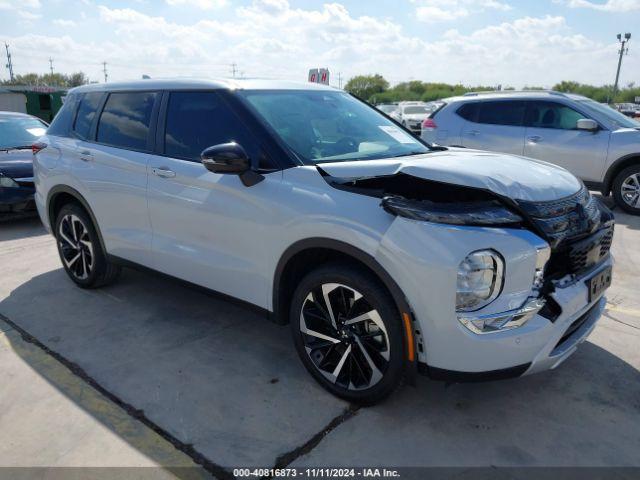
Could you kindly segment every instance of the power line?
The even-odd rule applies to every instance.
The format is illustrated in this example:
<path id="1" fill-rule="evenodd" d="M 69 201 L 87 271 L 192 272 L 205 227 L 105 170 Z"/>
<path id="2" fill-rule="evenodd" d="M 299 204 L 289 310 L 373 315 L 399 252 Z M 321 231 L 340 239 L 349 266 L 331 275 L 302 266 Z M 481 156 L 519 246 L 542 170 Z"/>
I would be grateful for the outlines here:
<path id="1" fill-rule="evenodd" d="M 8 68 L 10 76 L 10 80 L 13 84 L 14 80 L 14 77 L 12 60 L 11 55 L 9 51 L 9 46 L 5 41 L 5 47 L 6 51 L 7 61 L 6 67 Z"/>

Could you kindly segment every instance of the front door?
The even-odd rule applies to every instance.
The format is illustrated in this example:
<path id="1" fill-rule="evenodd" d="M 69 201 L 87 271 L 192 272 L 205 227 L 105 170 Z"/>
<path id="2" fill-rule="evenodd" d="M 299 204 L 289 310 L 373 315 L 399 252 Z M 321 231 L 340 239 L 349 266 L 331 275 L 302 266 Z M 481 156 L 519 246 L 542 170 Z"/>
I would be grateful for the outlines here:
<path id="1" fill-rule="evenodd" d="M 550 162 L 565 168 L 578 177 L 586 181 L 600 181 L 607 155 L 610 134 L 609 130 L 599 129 L 594 132 L 576 129 L 577 120 L 589 117 L 564 104 L 551 101 L 530 101 L 528 107 L 526 117 L 526 126 L 524 152 L 526 156 Z"/>
<path id="2" fill-rule="evenodd" d="M 273 219 L 278 211 L 272 200 L 278 196 L 282 175 L 280 171 L 267 174 L 262 182 L 250 187 L 244 186 L 238 176 L 213 173 L 205 169 L 200 160 L 200 154 L 207 147 L 233 141 L 239 143 L 252 159 L 260 158 L 263 152 L 257 141 L 218 92 L 167 92 L 165 125 L 161 151 L 151 157 L 148 196 L 149 210 L 153 231 L 152 245 L 154 268 L 171 275 L 241 299 L 260 306 L 267 306 L 272 279 L 267 272 L 264 245 L 276 223 Z"/>

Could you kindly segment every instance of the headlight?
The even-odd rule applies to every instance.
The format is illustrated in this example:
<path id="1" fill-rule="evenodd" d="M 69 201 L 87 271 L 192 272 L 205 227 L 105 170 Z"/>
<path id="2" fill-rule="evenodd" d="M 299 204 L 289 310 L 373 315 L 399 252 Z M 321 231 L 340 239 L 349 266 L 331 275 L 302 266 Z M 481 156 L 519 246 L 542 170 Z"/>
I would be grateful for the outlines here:
<path id="1" fill-rule="evenodd" d="M 5 176 L 4 175 L 0 173 L 0 187 L 9 188 L 19 188 L 19 186 L 12 178 Z"/>
<path id="2" fill-rule="evenodd" d="M 382 205 L 385 210 L 392 214 L 416 220 L 420 220 L 438 223 L 458 225 L 490 226 L 516 224 L 522 222 L 522 218 L 502 205 L 498 201 L 439 203 L 426 200 L 409 200 L 402 197 L 390 196 L 383 198 Z"/>
<path id="3" fill-rule="evenodd" d="M 458 268 L 457 277 L 456 311 L 463 312 L 477 310 L 491 303 L 499 294 L 503 286 L 504 261 L 497 252 L 490 250 L 481 250 L 469 254 L 460 264 Z"/>

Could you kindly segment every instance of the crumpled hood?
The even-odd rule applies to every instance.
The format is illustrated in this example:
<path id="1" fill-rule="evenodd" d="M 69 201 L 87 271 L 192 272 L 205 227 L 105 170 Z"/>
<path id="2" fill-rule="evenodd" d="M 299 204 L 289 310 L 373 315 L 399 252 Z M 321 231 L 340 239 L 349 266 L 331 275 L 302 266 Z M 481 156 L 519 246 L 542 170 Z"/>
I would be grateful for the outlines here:
<path id="1" fill-rule="evenodd" d="M 457 148 L 452 148 L 445 151 L 436 151 L 422 155 L 386 159 L 323 163 L 318 166 L 333 177 L 350 178 L 386 176 L 400 173 L 434 181 L 489 190 L 497 194 L 516 200 L 534 201 L 539 202 L 559 199 L 576 193 L 582 186 L 580 180 L 563 168 L 544 162 L 518 156 Z"/>
<path id="2" fill-rule="evenodd" d="M 9 151 L 0 151 L 0 172 L 4 175 L 13 178 L 24 178 L 33 177 L 33 155 L 31 150 L 11 150 Z"/>

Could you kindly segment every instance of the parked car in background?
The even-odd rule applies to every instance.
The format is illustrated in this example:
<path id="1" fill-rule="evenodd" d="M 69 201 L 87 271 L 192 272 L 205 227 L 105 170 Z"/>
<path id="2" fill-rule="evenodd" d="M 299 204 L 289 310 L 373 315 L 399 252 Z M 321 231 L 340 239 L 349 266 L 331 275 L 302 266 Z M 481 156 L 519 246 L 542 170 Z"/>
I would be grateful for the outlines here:
<path id="1" fill-rule="evenodd" d="M 639 117 L 640 113 L 640 105 L 632 103 L 623 103 L 617 104 L 615 106 L 617 110 L 626 116 L 633 118 Z"/>
<path id="2" fill-rule="evenodd" d="M 421 133 L 422 123 L 434 109 L 424 102 L 400 102 L 398 105 L 398 111 L 396 120 L 412 132 L 419 135 Z"/>
<path id="3" fill-rule="evenodd" d="M 54 235 L 64 270 L 80 288 L 94 288 L 116 280 L 121 265 L 140 265 L 231 296 L 253 305 L 279 323 L 289 323 L 295 347 L 307 371 L 327 390 L 350 401 L 372 404 L 394 391 L 404 377 L 412 378 L 419 370 L 437 379 L 470 380 L 512 377 L 552 369 L 568 358 L 592 331 L 606 304 L 604 293 L 611 283 L 613 216 L 572 174 L 557 166 L 509 155 L 431 146 L 405 131 L 371 106 L 340 90 L 319 84 L 250 80 L 224 81 L 146 80 L 138 82 L 88 85 L 71 90 L 64 105 L 38 146 L 35 163 L 38 211 L 45 227 Z"/>
<path id="4" fill-rule="evenodd" d="M 395 119 L 397 119 L 397 112 L 399 111 L 399 107 L 398 104 L 395 104 L 392 103 L 388 104 L 381 104 L 375 105 L 376 108 L 387 115 Z"/>
<path id="5" fill-rule="evenodd" d="M 47 126 L 44 122 L 35 117 L 20 113 L 0 111 L 0 220 L 6 220 L 36 213 L 34 200 L 33 161 L 32 144 L 45 133 Z"/>
<path id="6" fill-rule="evenodd" d="M 543 92 L 526 91 L 522 92 L 503 92 L 479 93 L 445 99 L 442 107 L 423 122 L 422 138 L 429 142 L 445 145 L 508 153 L 546 161 L 566 168 L 592 188 L 599 189 L 605 196 L 612 193 L 617 205 L 629 213 L 640 214 L 640 123 L 609 107 L 582 96 L 549 91 Z"/>

